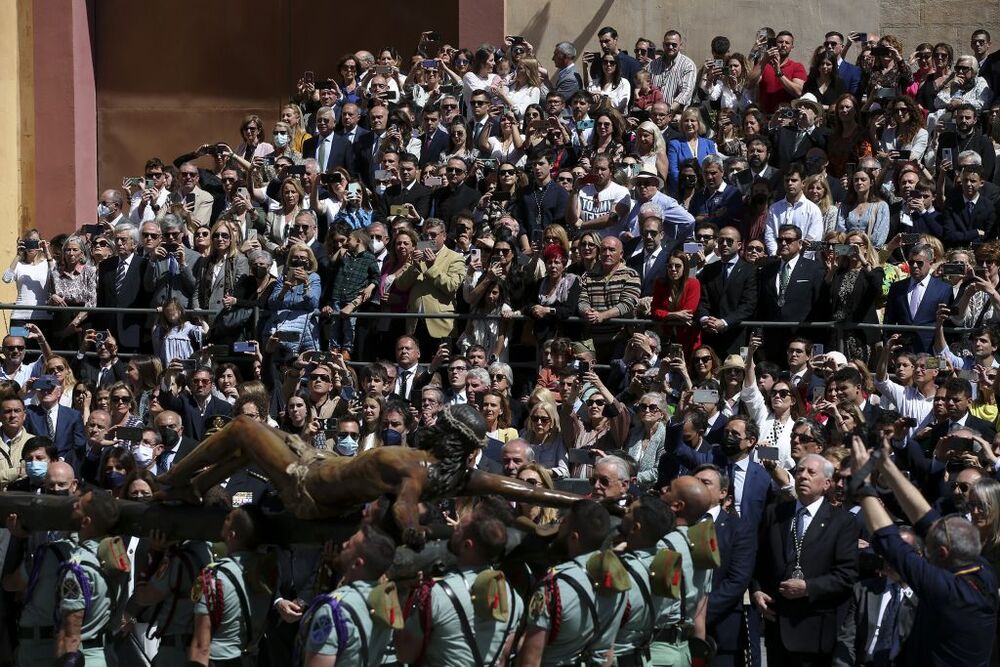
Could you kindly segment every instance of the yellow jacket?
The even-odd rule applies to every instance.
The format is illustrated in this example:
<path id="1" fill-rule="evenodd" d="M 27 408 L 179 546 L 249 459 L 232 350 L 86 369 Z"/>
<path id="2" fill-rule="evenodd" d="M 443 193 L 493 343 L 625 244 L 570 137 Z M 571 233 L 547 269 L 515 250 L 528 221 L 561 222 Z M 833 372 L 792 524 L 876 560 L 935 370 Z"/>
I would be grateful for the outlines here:
<path id="1" fill-rule="evenodd" d="M 410 289 L 408 311 L 412 313 L 454 313 L 457 293 L 465 274 L 466 268 L 464 256 L 444 246 L 437 254 L 434 262 L 428 266 L 425 261 L 415 262 L 396 280 L 401 290 Z M 427 318 L 424 321 L 431 338 L 443 338 L 453 335 L 455 320 Z M 408 319 L 407 324 L 407 334 L 412 334 L 416 327 L 418 319 Z"/>

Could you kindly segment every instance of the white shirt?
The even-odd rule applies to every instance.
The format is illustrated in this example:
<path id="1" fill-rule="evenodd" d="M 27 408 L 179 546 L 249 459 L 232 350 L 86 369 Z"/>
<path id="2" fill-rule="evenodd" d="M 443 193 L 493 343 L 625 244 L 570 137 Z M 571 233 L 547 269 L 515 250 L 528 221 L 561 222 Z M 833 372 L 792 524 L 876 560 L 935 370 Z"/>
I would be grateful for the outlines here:
<path id="1" fill-rule="evenodd" d="M 52 432 L 53 438 L 58 431 L 58 414 L 60 405 L 57 401 L 57 403 L 47 410 L 47 417 L 46 428 L 48 424 L 48 420 L 51 420 L 52 426 Z"/>
<path id="2" fill-rule="evenodd" d="M 746 457 L 733 463 L 733 501 L 737 514 L 741 516 L 741 505 L 744 485 L 746 478 L 750 461 L 750 457 Z"/>
<path id="3" fill-rule="evenodd" d="M 627 210 L 633 206 L 629 189 L 612 181 L 601 190 L 597 190 L 596 186 L 592 184 L 584 186 L 578 195 L 580 219 L 586 222 L 612 213 L 620 204 Z M 602 238 L 615 235 L 625 230 L 626 216 L 624 216 L 616 223 L 599 229 Z"/>
<path id="4" fill-rule="evenodd" d="M 886 610 L 891 598 L 891 590 L 887 585 L 885 590 L 881 596 L 879 609 L 873 634 L 869 644 L 866 648 L 867 656 L 873 656 Z M 900 591 L 901 599 L 911 597 L 913 592 L 909 587 L 900 582 Z"/>
<path id="5" fill-rule="evenodd" d="M 769 209 L 765 232 L 765 245 L 769 255 L 775 255 L 777 251 L 777 239 L 780 226 L 791 223 L 800 229 L 802 238 L 811 241 L 821 241 L 824 233 L 824 223 L 822 213 L 816 204 L 801 196 L 798 201 L 793 203 L 783 199 L 773 204 Z"/>
<path id="6" fill-rule="evenodd" d="M 401 366 L 397 366 L 396 392 L 399 396 L 408 397 L 408 392 L 412 386 L 412 383 L 417 373 L 419 364 L 415 363 L 410 368 L 404 368 Z M 402 378 L 403 371 L 407 371 L 408 375 L 405 381 L 405 387 Z"/>
<path id="7" fill-rule="evenodd" d="M 32 377 L 37 377 L 43 374 L 45 361 L 43 357 L 40 357 L 30 364 L 22 363 L 13 374 L 9 373 L 0 365 L 0 380 L 15 380 L 22 388 L 26 385 L 28 380 Z"/>
<path id="8" fill-rule="evenodd" d="M 883 381 L 876 381 L 876 387 L 883 398 L 883 402 L 887 399 L 891 401 L 901 416 L 913 418 L 918 425 L 929 415 L 933 407 L 933 396 L 925 397 L 914 385 L 904 386 L 887 379 Z M 915 426 L 909 434 L 915 433 Z"/>

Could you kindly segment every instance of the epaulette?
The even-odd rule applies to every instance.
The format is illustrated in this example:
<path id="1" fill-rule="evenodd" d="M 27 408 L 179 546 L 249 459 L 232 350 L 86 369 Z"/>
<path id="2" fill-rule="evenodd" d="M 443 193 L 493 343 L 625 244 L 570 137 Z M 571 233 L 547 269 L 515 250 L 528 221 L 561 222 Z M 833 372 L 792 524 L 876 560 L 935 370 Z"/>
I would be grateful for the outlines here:
<path id="1" fill-rule="evenodd" d="M 472 585 L 470 593 L 474 610 L 476 617 L 483 620 L 508 621 L 510 612 L 510 604 L 505 575 L 501 570 L 486 569 L 478 574 Z"/>
<path id="2" fill-rule="evenodd" d="M 712 570 L 721 566 L 721 556 L 719 551 L 714 521 L 712 517 L 688 527 L 687 538 L 691 555 L 692 563 L 696 569 L 705 570 Z"/>
<path id="3" fill-rule="evenodd" d="M 597 593 L 605 595 L 624 592 L 631 588 L 631 581 L 628 574 L 617 555 L 610 548 L 592 554 L 586 564 L 586 573 Z"/>

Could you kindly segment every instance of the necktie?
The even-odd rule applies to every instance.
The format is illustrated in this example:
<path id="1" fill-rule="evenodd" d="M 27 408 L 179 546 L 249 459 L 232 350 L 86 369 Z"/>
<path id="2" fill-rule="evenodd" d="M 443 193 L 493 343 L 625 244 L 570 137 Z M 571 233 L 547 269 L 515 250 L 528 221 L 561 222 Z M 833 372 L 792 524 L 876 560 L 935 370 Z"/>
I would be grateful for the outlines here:
<path id="1" fill-rule="evenodd" d="M 55 422 L 52 415 L 52 411 L 47 411 L 46 414 L 48 433 L 51 440 L 55 441 Z"/>
<path id="2" fill-rule="evenodd" d="M 966 209 L 967 215 L 971 218 L 975 204 L 975 203 L 971 201 L 967 201 L 969 202 L 966 202 Z"/>
<path id="3" fill-rule="evenodd" d="M 793 154 L 797 152 L 802 142 L 806 136 L 806 132 L 802 131 L 799 131 L 796 137 L 793 150 Z"/>
<path id="4" fill-rule="evenodd" d="M 805 525 L 804 519 L 808 513 L 808 509 L 803 506 L 796 512 L 795 523 L 795 530 L 799 541 L 801 542 L 804 537 Z"/>
<path id="5" fill-rule="evenodd" d="M 121 294 L 127 271 L 127 264 L 123 258 L 119 258 L 119 262 L 117 272 L 115 284 L 115 290 L 116 294 Z"/>
<path id="6" fill-rule="evenodd" d="M 399 395 L 406 399 L 407 382 L 408 378 L 412 372 L 408 370 L 400 370 L 399 375 Z"/>
<path id="7" fill-rule="evenodd" d="M 784 262 L 782 266 L 779 278 L 779 295 L 778 293 L 779 306 L 784 306 L 784 298 L 786 289 L 789 282 L 791 270 L 788 262 Z"/>
<path id="8" fill-rule="evenodd" d="M 899 647 L 896 635 L 896 623 L 902 595 L 899 583 L 889 582 L 886 589 L 890 596 L 879 625 L 878 636 L 873 650 L 872 661 L 874 665 L 881 667 L 890 665 L 894 657 L 898 655 Z"/>
<path id="9" fill-rule="evenodd" d="M 106 368 L 101 368 L 99 371 L 97 384 L 98 388 L 103 388 L 105 385 L 106 376 L 108 372 Z"/>
<path id="10" fill-rule="evenodd" d="M 914 283 L 910 293 L 909 304 L 912 319 L 915 319 L 921 300 L 922 292 L 921 283 Z"/>
<path id="11" fill-rule="evenodd" d="M 727 472 L 729 483 L 728 488 L 728 492 L 734 506 L 736 505 L 735 482 L 736 465 L 730 461 L 727 465 Z"/>
<path id="12" fill-rule="evenodd" d="M 327 146 L 327 138 L 321 138 L 320 141 L 317 161 L 318 161 L 319 168 L 323 171 L 327 170 L 326 169 L 328 153 Z"/>

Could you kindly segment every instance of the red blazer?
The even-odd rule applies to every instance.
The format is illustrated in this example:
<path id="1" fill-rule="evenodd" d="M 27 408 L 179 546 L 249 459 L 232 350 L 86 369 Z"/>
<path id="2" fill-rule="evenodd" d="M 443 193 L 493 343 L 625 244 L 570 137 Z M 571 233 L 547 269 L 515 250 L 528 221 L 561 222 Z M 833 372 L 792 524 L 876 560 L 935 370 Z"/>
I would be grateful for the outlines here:
<path id="1" fill-rule="evenodd" d="M 677 308 L 670 309 L 668 288 L 665 279 L 661 277 L 655 281 L 651 305 L 652 319 L 664 320 L 670 312 L 681 310 L 689 310 L 694 314 L 698 308 L 701 292 L 700 282 L 694 277 L 689 277 L 685 283 Z M 692 317 L 692 327 L 666 327 L 663 334 L 675 342 L 683 345 L 687 355 L 700 346 L 700 329 L 696 320 Z"/>

